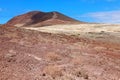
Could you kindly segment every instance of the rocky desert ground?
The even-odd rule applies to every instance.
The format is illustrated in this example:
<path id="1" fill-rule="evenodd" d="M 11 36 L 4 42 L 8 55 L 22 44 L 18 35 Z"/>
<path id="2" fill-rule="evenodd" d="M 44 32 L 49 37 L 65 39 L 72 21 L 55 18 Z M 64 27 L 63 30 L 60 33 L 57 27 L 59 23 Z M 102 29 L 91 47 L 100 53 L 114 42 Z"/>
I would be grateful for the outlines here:
<path id="1" fill-rule="evenodd" d="M 0 27 L 0 80 L 120 80 L 120 25 L 106 24 L 78 24 L 74 25 L 70 24 L 68 25 L 57 25 L 42 27 L 10 27 Z"/>

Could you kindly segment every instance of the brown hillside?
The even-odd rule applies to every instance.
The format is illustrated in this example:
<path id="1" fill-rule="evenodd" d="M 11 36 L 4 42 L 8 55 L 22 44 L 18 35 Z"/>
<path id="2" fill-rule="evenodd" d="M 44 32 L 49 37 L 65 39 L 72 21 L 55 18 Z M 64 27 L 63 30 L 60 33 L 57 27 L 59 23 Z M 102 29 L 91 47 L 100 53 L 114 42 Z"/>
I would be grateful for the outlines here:
<path id="1" fill-rule="evenodd" d="M 43 12 L 37 11 L 34 11 L 30 12 L 17 16 L 13 18 L 7 22 L 7 25 L 12 25 L 21 27 L 19 26 L 46 26 L 50 25 L 63 24 L 78 23 L 84 23 L 82 22 L 81 22 L 66 16 L 58 12 Z"/>

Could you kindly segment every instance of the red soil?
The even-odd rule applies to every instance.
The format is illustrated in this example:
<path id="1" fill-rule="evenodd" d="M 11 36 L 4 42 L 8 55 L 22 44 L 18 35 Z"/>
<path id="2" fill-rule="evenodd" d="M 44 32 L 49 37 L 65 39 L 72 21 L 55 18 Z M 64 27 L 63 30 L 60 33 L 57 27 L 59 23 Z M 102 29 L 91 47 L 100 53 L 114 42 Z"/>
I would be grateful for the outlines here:
<path id="1" fill-rule="evenodd" d="M 12 27 L 1 27 L 0 30 L 0 80 L 119 80 L 120 78 L 120 44 L 118 44 L 106 42 L 95 41 L 83 38 L 79 38 L 74 36 L 70 36 L 55 34 L 44 33 L 36 31 L 28 30 Z"/>

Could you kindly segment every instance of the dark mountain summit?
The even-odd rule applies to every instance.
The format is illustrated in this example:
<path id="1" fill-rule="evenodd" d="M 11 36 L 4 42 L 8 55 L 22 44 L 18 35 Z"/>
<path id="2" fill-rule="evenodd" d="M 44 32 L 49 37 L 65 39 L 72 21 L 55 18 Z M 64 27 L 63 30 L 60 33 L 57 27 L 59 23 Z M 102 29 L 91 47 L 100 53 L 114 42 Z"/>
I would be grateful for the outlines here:
<path id="1" fill-rule="evenodd" d="M 20 26 L 18 27 L 23 26 L 45 26 L 52 25 L 61 24 L 65 24 L 80 23 L 84 23 L 77 20 L 71 18 L 67 16 L 65 16 L 65 15 L 58 12 L 43 12 L 37 11 L 33 11 L 31 12 L 30 12 L 17 16 L 13 18 L 7 22 L 7 25 Z"/>

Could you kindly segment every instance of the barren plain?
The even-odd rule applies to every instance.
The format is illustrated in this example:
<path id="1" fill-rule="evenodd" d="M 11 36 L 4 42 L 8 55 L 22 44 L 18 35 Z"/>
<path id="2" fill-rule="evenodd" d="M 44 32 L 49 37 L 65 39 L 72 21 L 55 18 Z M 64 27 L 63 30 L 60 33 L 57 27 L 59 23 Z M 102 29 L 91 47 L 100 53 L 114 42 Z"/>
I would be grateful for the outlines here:
<path id="1" fill-rule="evenodd" d="M 0 80 L 120 80 L 120 25 L 106 24 L 78 24 L 74 25 L 70 24 L 72 25 L 57 25 L 41 27 L 0 27 Z"/>

